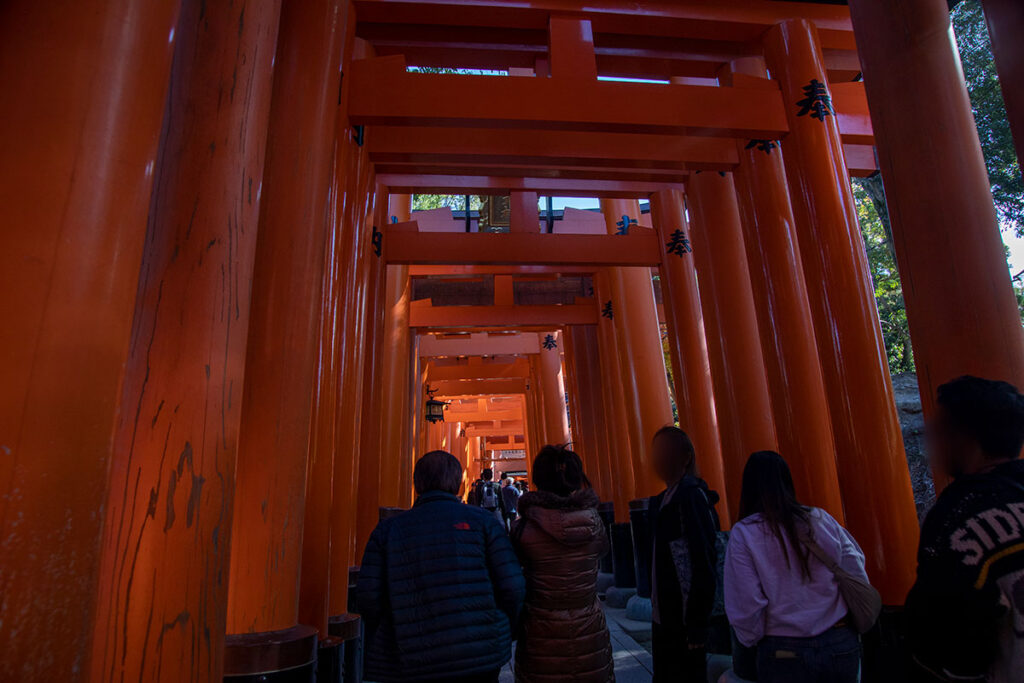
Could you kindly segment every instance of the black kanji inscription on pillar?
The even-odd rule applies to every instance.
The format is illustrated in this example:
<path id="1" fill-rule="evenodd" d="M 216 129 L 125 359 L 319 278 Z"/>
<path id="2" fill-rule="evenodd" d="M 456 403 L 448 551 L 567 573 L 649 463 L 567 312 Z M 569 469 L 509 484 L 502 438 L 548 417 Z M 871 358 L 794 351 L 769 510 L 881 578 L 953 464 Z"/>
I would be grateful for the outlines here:
<path id="1" fill-rule="evenodd" d="M 804 99 L 798 101 L 797 106 L 801 108 L 797 116 L 803 116 L 810 114 L 812 118 L 824 121 L 827 116 L 835 114 L 831 96 L 828 91 L 827 86 L 816 79 L 812 79 L 809 84 L 803 87 Z"/>
<path id="2" fill-rule="evenodd" d="M 692 248 L 689 240 L 685 234 L 681 229 L 677 229 L 670 235 L 670 239 L 666 244 L 667 253 L 681 257 L 688 253 L 692 253 Z"/>
<path id="3" fill-rule="evenodd" d="M 746 145 L 745 149 L 753 149 L 755 148 L 766 153 L 766 154 L 770 155 L 772 150 L 777 148 L 778 144 L 775 140 L 759 139 L 753 139 Z"/>
<path id="4" fill-rule="evenodd" d="M 383 233 L 377 229 L 377 226 L 373 226 L 373 229 L 371 237 L 371 246 L 376 257 L 381 257 L 382 251 Z"/>

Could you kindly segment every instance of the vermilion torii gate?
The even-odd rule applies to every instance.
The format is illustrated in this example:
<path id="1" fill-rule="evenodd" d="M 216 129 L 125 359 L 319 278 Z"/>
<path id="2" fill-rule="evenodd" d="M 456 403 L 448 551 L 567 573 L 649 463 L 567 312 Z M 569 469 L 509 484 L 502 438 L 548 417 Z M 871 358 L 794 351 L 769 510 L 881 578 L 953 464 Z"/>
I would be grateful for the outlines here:
<path id="1" fill-rule="evenodd" d="M 226 675 L 305 676 L 359 630 L 347 601 L 349 574 L 380 508 L 409 504 L 412 457 L 442 444 L 476 467 L 486 452 L 573 439 L 602 494 L 623 515 L 629 500 L 658 490 L 645 453 L 652 432 L 677 416 L 696 441 L 703 473 L 724 493 L 723 518 L 736 517 L 740 467 L 751 450 L 776 447 L 791 461 L 802 497 L 844 519 L 868 554 L 870 573 L 890 604 L 900 604 L 912 577 L 917 526 L 885 356 L 849 183 L 850 176 L 883 173 L 926 413 L 937 385 L 965 372 L 1024 384 L 1024 339 L 944 0 L 850 0 L 850 5 L 778 0 L 529 0 L 249 0 L 243 4 L 194 0 L 9 0 L 0 7 L 0 201 L 3 211 L 0 443 L 0 679 L 26 681 L 219 681 Z M 407 196 L 419 192 L 510 196 L 508 235 L 421 231 Z M 984 0 L 1018 148 L 1024 135 L 1018 37 L 1024 33 L 1018 2 Z M 418 281 L 455 276 L 486 277 L 494 297 L 473 305 L 414 299 Z M 600 197 L 602 220 L 541 230 L 538 196 Z M 556 281 L 584 277 L 593 289 L 568 300 L 521 303 L 516 292 L 529 277 Z M 428 382 L 456 399 L 446 424 L 428 428 L 420 416 Z M 414 72 L 408 66 L 507 71 L 503 76 Z M 666 324 L 674 386 L 665 380 L 659 321 Z"/>

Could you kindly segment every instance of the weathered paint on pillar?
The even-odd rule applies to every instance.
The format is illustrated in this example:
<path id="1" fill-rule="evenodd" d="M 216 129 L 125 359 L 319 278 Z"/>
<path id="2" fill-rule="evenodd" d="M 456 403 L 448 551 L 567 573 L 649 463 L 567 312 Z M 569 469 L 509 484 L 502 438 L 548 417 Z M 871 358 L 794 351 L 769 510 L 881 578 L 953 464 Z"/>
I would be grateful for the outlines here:
<path id="1" fill-rule="evenodd" d="M 271 107 L 252 294 L 238 452 L 228 595 L 228 633 L 248 633 L 281 630 L 298 624 L 300 574 L 313 391 L 318 373 L 317 351 L 325 259 L 326 205 L 330 180 L 346 11 L 338 0 L 315 0 L 282 6 Z M 311 528 L 310 546 L 320 544 L 323 554 L 315 560 L 326 560 L 327 516 Z M 327 614 L 323 614 L 322 632 L 326 633 Z"/>
<path id="2" fill-rule="evenodd" d="M 778 450 L 767 378 L 739 212 L 732 175 L 704 172 L 691 176 L 687 191 L 694 259 L 697 271 L 714 390 L 729 508 L 733 520 L 738 520 L 743 469 L 750 454 L 758 450 Z"/>
<path id="3" fill-rule="evenodd" d="M 586 372 L 586 358 L 579 357 L 583 342 L 580 326 L 569 326 L 563 330 L 565 378 L 566 395 L 568 399 L 572 438 L 571 448 L 579 454 L 584 463 L 586 473 L 593 487 L 600 497 L 607 490 L 607 484 L 602 474 L 601 461 L 601 452 L 602 440 L 597 436 L 596 422 L 592 413 L 593 404 L 598 395 L 593 394 L 589 377 L 582 377 L 580 372 Z"/>
<path id="4" fill-rule="evenodd" d="M 850 7 L 865 77 L 865 84 L 885 188 L 925 416 L 933 414 L 937 386 L 966 373 L 1024 386 L 1024 335 L 1009 274 L 986 169 L 956 48 L 950 37 L 948 9 L 944 0 L 906 0 L 884 8 L 863 0 L 853 0 Z M 1019 45 L 1020 37 L 1008 27 L 1010 39 Z M 1020 82 L 1006 86 L 1020 89 Z"/>
<path id="5" fill-rule="evenodd" d="M 510 197 L 510 232 L 530 232 L 535 233 L 540 232 L 540 226 L 538 196 L 537 192 L 511 192 Z"/>
<path id="6" fill-rule="evenodd" d="M 873 286 L 837 124 L 828 89 L 824 62 L 815 27 L 803 19 L 786 21 L 773 27 L 765 37 L 766 57 L 773 76 L 780 82 L 790 128 L 782 143 L 797 232 L 827 392 L 836 447 L 837 465 L 848 526 L 866 553 L 868 572 L 889 604 L 901 604 L 914 579 L 918 524 L 887 359 L 874 297 Z"/>
<path id="7" fill-rule="evenodd" d="M 544 446 L 551 444 L 554 437 L 548 432 L 547 404 L 546 406 L 542 367 L 539 355 L 531 355 L 529 359 L 530 369 L 530 376 L 529 389 L 527 393 L 527 399 L 530 403 L 532 410 L 534 428 L 536 436 L 536 440 L 533 445 L 534 453 L 528 454 L 532 456 Z"/>
<path id="8" fill-rule="evenodd" d="M 402 489 L 406 482 L 411 486 L 411 457 L 405 437 L 405 431 L 411 419 L 410 373 L 411 369 L 409 318 L 409 305 L 411 297 L 411 285 L 408 266 L 389 265 L 385 272 L 385 315 L 383 335 L 383 404 L 387 409 L 381 410 L 384 426 L 384 438 L 379 468 L 380 505 L 391 507 L 400 506 L 408 496 Z M 410 221 L 412 195 L 392 195 L 390 199 L 389 220 L 398 223 Z"/>
<path id="9" fill-rule="evenodd" d="M 610 464 L 612 438 L 609 434 L 604 409 L 602 377 L 598 356 L 597 329 L 595 325 L 571 326 L 566 332 L 566 359 L 572 358 L 575 380 L 571 385 L 577 393 L 580 417 L 580 428 L 586 453 L 580 453 L 588 464 L 588 473 L 603 501 L 612 500 L 613 488 L 618 485 L 611 474 Z"/>
<path id="10" fill-rule="evenodd" d="M 540 353 L 540 382 L 544 397 L 546 431 L 548 438 L 555 445 L 568 444 L 571 440 L 566 409 L 566 395 L 561 356 L 564 338 L 560 332 L 544 333 L 544 339 Z"/>
<path id="11" fill-rule="evenodd" d="M 608 271 L 604 270 L 595 274 L 594 279 L 595 293 L 602 311 L 597 327 L 599 364 L 602 374 L 602 395 L 607 428 L 609 432 L 610 472 L 614 484 L 610 493 L 615 506 L 616 521 L 629 522 L 629 501 L 636 497 L 633 461 L 631 455 L 630 431 L 627 422 L 627 411 L 625 394 L 622 388 L 622 375 L 614 320 L 617 310 L 614 305 Z"/>
<path id="12" fill-rule="evenodd" d="M 86 680 L 101 536 L 117 415 L 144 242 L 146 218 L 171 66 L 179 1 L 81 1 L 56 9 L 49 4 L 29 0 L 6 2 L 0 12 L 0 75 L 5 103 L 0 138 L 0 198 L 4 218 L 0 254 L 0 374 L 3 378 L 0 407 L 0 601 L 0 679 L 29 682 Z"/>
<path id="13" fill-rule="evenodd" d="M 681 191 L 663 190 L 651 196 L 651 218 L 665 248 L 661 269 L 662 293 L 665 308 L 672 311 L 668 333 L 670 343 L 676 347 L 680 363 L 674 369 L 678 391 L 676 401 L 681 428 L 691 436 L 695 447 L 699 474 L 722 498 L 720 516 L 724 525 L 729 526 L 729 508 L 708 352 L 689 227 Z"/>
<path id="14" fill-rule="evenodd" d="M 338 185 L 333 173 L 327 215 L 328 226 L 321 305 L 317 382 L 314 392 L 314 411 L 311 423 L 310 450 L 307 474 L 299 601 L 299 622 L 317 628 L 321 638 L 328 636 L 331 538 L 331 512 L 333 504 L 333 482 L 337 444 L 335 415 L 340 394 L 339 342 L 341 337 L 339 314 L 341 240 L 335 225 Z"/>
<path id="15" fill-rule="evenodd" d="M 1024 107 L 1024 47 L 1020 39 L 1024 32 L 1024 4 L 1017 0 L 981 0 L 986 21 L 1008 118 L 1014 139 L 1017 157 L 1020 171 L 1024 172 Z"/>
<path id="16" fill-rule="evenodd" d="M 363 503 L 372 497 L 374 510 L 377 488 L 368 489 L 366 495 L 352 495 L 358 491 L 364 459 L 371 456 L 364 453 L 361 421 L 366 400 L 364 390 L 367 316 L 368 262 L 372 227 L 366 220 L 371 184 L 369 164 L 365 149 L 356 145 L 351 128 L 340 115 L 337 127 L 343 167 L 336 172 L 345 183 L 346 190 L 337 228 L 344 245 L 340 301 L 343 310 L 339 322 L 343 335 L 341 346 L 341 391 L 335 418 L 338 444 L 344 444 L 336 452 L 332 510 L 331 545 L 331 569 L 329 608 L 331 616 L 339 616 L 348 612 L 348 571 L 362 553 L 362 547 L 354 550 L 357 513 L 357 503 Z"/>
<path id="17" fill-rule="evenodd" d="M 634 497 L 653 496 L 665 487 L 654 472 L 649 459 L 650 444 L 654 433 L 663 426 L 674 424 L 651 272 L 650 268 L 610 268 L 607 272 L 612 295 L 616 336 L 629 429 L 635 488 Z M 601 199 L 601 207 L 609 234 L 626 234 L 630 230 L 651 229 L 638 227 L 640 212 L 636 200 Z"/>
<path id="18" fill-rule="evenodd" d="M 750 146 L 739 140 L 737 144 L 740 160 L 735 177 L 751 279 L 780 452 L 792 468 L 798 496 L 809 504 L 825 509 L 842 523 L 844 518 L 836 468 L 835 451 L 827 400 L 804 276 L 796 239 L 793 214 L 781 154 L 776 143 Z M 763 63 L 743 64 L 760 72 L 764 73 Z"/>
<path id="19" fill-rule="evenodd" d="M 103 543 L 91 680 L 220 681 L 222 677 L 232 505 L 250 305 L 250 289 L 255 253 L 279 4 L 274 0 L 235 5 L 185 2 L 177 31 L 172 82 L 137 297 L 130 356 L 126 370 Z"/>

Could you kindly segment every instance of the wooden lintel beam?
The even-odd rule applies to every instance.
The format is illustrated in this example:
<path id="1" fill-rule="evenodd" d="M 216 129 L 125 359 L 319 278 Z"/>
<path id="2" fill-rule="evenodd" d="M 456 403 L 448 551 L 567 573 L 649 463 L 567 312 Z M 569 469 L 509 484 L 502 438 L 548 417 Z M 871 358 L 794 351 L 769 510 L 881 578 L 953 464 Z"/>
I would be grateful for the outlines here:
<path id="1" fill-rule="evenodd" d="M 565 325 L 584 324 L 596 324 L 598 320 L 597 304 L 547 305 L 464 306 L 417 306 L 414 301 L 410 309 L 410 328 L 478 328 L 485 327 L 507 329 L 526 327 L 542 327 L 546 329 L 554 329 Z"/>
<path id="2" fill-rule="evenodd" d="M 540 341 L 536 333 L 523 333 L 514 335 L 499 335 L 473 334 L 460 339 L 440 339 L 433 335 L 421 335 L 418 349 L 420 357 L 456 357 L 525 355 L 540 353 Z"/>
<path id="3" fill-rule="evenodd" d="M 367 139 L 370 160 L 380 164 L 410 164 L 453 165 L 470 164 L 620 168 L 678 170 L 726 170 L 738 164 L 737 148 L 731 141 L 719 138 L 582 132 L 576 131 L 541 131 L 474 129 L 448 129 L 389 126 L 375 126 Z"/>
<path id="4" fill-rule="evenodd" d="M 652 229 L 637 229 L 626 235 L 556 234 L 526 233 L 486 234 L 472 233 L 423 233 L 400 230 L 395 226 L 386 232 L 383 243 L 383 252 L 386 263 L 402 265 L 534 265 L 643 266 L 652 267 L 661 264 L 663 246 Z"/>
<path id="5" fill-rule="evenodd" d="M 553 78 L 499 78 L 484 76 L 408 73 L 402 55 L 360 60 L 353 63 L 349 117 L 353 125 L 390 125 L 524 129 L 777 139 L 789 130 L 780 92 L 757 89 L 603 81 L 563 81 Z"/>
<path id="6" fill-rule="evenodd" d="M 493 380 L 443 381 L 431 384 L 431 388 L 437 390 L 437 396 L 450 398 L 499 394 L 510 394 L 525 393 L 527 380 L 519 379 L 491 379 Z"/>
<path id="7" fill-rule="evenodd" d="M 652 193 L 662 190 L 683 190 L 683 185 L 675 183 L 636 181 L 524 177 L 494 177 L 483 175 L 424 175 L 399 173 L 395 174 L 379 174 L 376 179 L 394 194 L 450 194 L 505 195 L 512 191 L 532 191 L 547 196 L 639 199 L 649 197 Z"/>
<path id="8" fill-rule="evenodd" d="M 681 2 L 677 0 L 645 0 L 639 12 L 636 3 L 616 0 L 481 0 L 471 3 L 460 0 L 354 0 L 360 23 L 471 27 L 544 31 L 552 12 L 573 14 L 590 19 L 595 34 L 617 34 L 741 42 L 755 42 L 770 27 L 789 18 L 805 18 L 815 22 L 825 49 L 854 49 L 855 45 L 848 7 L 833 4 L 756 0 L 725 2 L 705 0 L 698 2 Z"/>
<path id="9" fill-rule="evenodd" d="M 428 369 L 426 381 L 432 385 L 443 381 L 489 379 L 508 379 L 512 378 L 525 379 L 529 378 L 529 366 L 524 362 L 518 363 L 489 363 L 478 365 L 461 364 L 453 365 L 443 365 L 431 364 Z"/>

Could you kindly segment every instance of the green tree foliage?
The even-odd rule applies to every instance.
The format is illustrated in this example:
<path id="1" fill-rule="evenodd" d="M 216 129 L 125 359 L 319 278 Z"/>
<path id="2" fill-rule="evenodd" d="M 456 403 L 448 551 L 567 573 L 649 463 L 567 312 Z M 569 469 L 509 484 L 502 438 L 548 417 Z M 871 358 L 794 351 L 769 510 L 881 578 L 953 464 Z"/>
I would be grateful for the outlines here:
<path id="1" fill-rule="evenodd" d="M 414 211 L 419 210 L 426 210 L 449 207 L 454 211 L 461 211 L 465 209 L 466 201 L 466 197 L 462 195 L 417 194 L 413 195 L 412 208 Z M 470 210 L 479 210 L 482 205 L 480 196 L 470 195 Z"/>
<path id="2" fill-rule="evenodd" d="M 881 179 L 877 176 L 870 179 L 856 179 L 852 185 L 857 207 L 859 221 L 867 253 L 878 311 L 890 369 L 894 373 L 909 372 L 915 370 L 901 282 L 896 263 L 887 216 L 884 220 L 884 196 L 881 192 Z M 883 209 L 880 215 L 879 206 Z"/>

